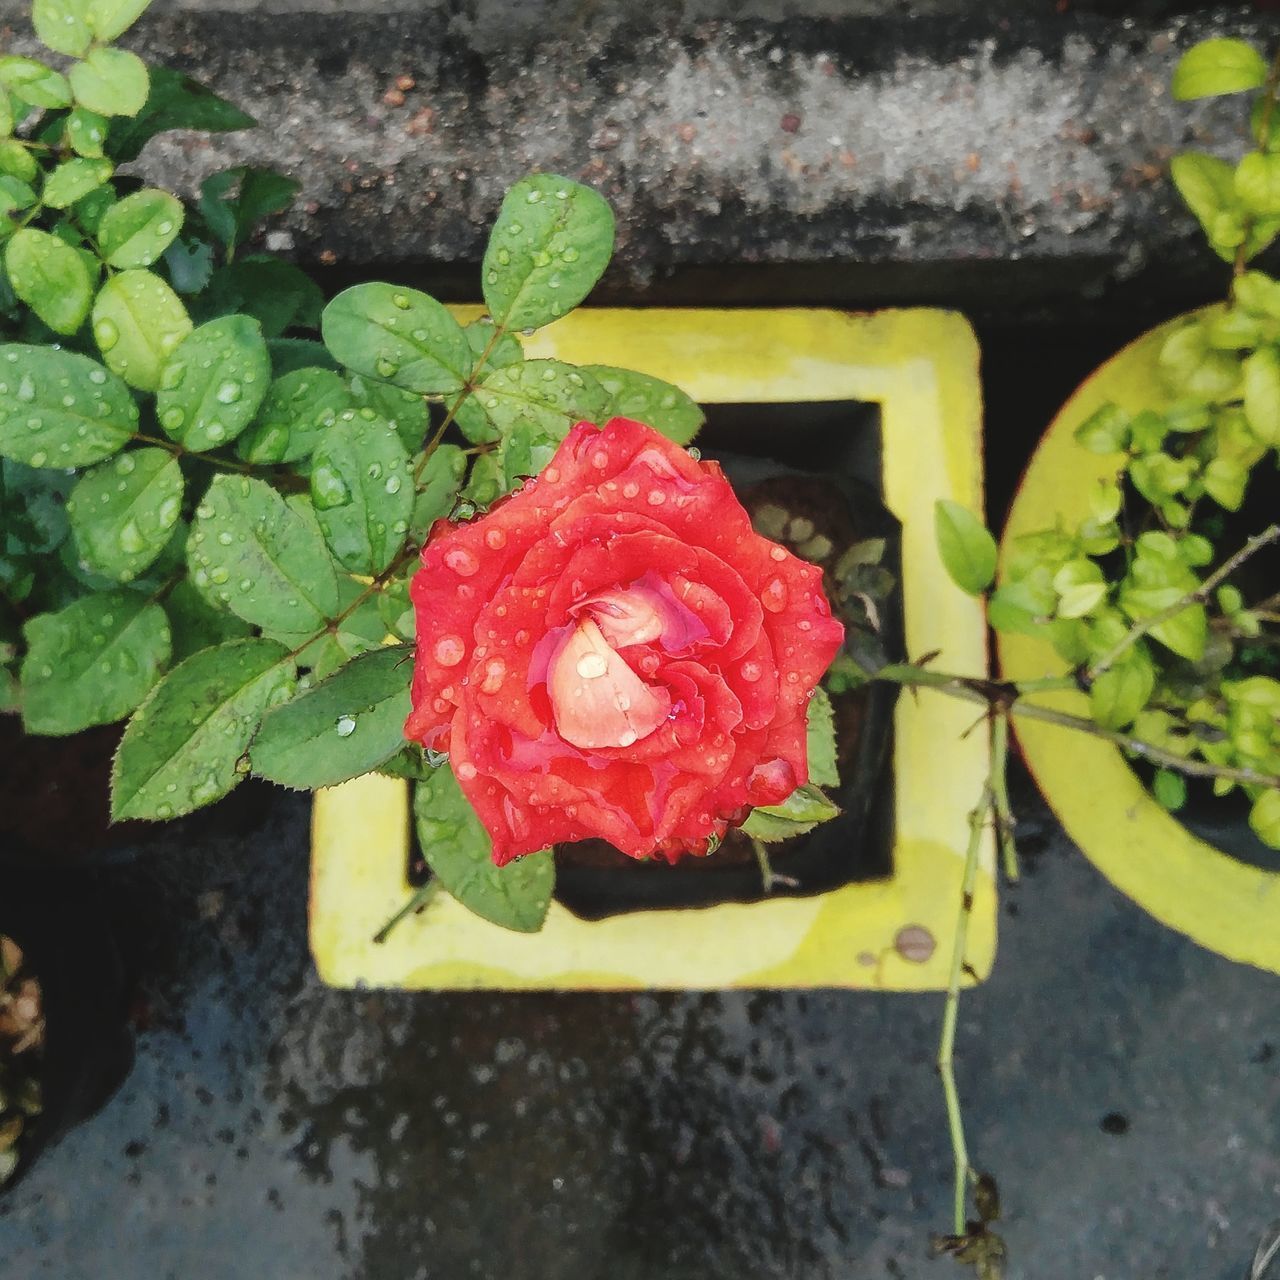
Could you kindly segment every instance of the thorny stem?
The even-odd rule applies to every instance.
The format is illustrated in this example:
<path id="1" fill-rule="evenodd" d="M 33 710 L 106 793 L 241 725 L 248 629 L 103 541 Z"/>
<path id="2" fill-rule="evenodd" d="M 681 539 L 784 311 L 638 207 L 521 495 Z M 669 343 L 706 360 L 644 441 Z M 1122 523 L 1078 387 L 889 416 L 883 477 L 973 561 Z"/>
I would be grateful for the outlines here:
<path id="1" fill-rule="evenodd" d="M 930 688 L 970 702 L 1003 707 L 1009 714 L 1073 729 L 1107 741 L 1127 752 L 1167 769 L 1189 776 L 1217 779 L 1280 790 L 1280 775 L 1272 775 L 1241 767 L 1221 766 L 1179 756 L 1165 749 L 1126 734 L 1104 728 L 1091 719 L 1048 707 L 1022 701 L 1020 685 L 927 670 L 911 664 L 893 664 L 880 669 L 873 677 L 909 687 Z"/>
<path id="2" fill-rule="evenodd" d="M 1195 588 L 1166 608 L 1147 618 L 1137 621 L 1116 645 L 1088 669 L 1087 678 L 1091 682 L 1108 669 L 1142 637 L 1163 623 L 1170 620 L 1192 605 L 1205 602 L 1214 590 L 1251 557 L 1263 548 L 1280 540 L 1280 524 L 1273 524 L 1259 534 L 1250 537 L 1244 545 Z"/>
<path id="3" fill-rule="evenodd" d="M 1260 149 L 1265 153 L 1269 146 L 1277 96 L 1280 86 L 1280 51 L 1276 52 L 1268 77 L 1263 88 L 1262 113 L 1260 118 L 1257 142 Z M 1233 276 L 1238 277 L 1245 273 L 1248 256 L 1248 244 L 1256 219 L 1250 215 L 1244 222 L 1244 237 L 1237 249 L 1233 267 Z"/>
<path id="4" fill-rule="evenodd" d="M 995 825 L 1005 879 L 1012 885 L 1019 881 L 1019 864 L 1014 835 L 1015 822 L 1009 798 L 1007 776 L 1008 767 L 1009 733 L 1008 713 L 998 709 L 992 714 L 991 735 L 992 764 L 991 785 Z"/>
<path id="5" fill-rule="evenodd" d="M 941 1078 L 954 1160 L 954 1231 L 957 1236 L 964 1235 L 968 1184 L 974 1174 L 969 1158 L 961 1106 L 954 1073 L 954 1049 L 962 981 L 966 969 L 965 960 L 983 830 L 994 803 L 993 790 L 989 781 L 969 818 L 969 833 L 962 878 L 961 897 L 953 945 L 942 1028 L 936 1065 Z"/>

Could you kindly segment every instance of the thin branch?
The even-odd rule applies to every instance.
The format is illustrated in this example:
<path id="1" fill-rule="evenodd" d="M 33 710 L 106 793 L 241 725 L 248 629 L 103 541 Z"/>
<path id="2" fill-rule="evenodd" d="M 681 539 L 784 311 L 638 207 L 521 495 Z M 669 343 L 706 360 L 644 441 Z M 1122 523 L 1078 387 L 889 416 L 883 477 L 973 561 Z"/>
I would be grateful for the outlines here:
<path id="1" fill-rule="evenodd" d="M 1280 524 L 1273 524 L 1261 533 L 1249 538 L 1243 546 L 1194 589 L 1166 608 L 1147 618 L 1137 621 L 1116 645 L 1088 669 L 1087 678 L 1090 682 L 1110 668 L 1132 645 L 1159 625 L 1174 618 L 1187 608 L 1206 601 L 1215 589 L 1259 550 L 1280 540 Z"/>
<path id="2" fill-rule="evenodd" d="M 771 893 L 776 885 L 793 888 L 798 887 L 799 882 L 793 877 L 777 873 L 773 870 L 770 858 L 764 845 L 759 839 L 751 836 L 751 843 L 761 873 L 764 893 Z"/>
<path id="3" fill-rule="evenodd" d="M 376 945 L 385 943 L 393 929 L 406 918 L 424 908 L 440 889 L 439 882 L 433 878 L 416 890 L 406 903 L 382 927 L 371 939 Z"/>
<path id="4" fill-rule="evenodd" d="M 1007 777 L 1008 767 L 1009 735 L 1008 713 L 997 709 L 993 714 L 991 727 L 992 749 L 992 765 L 991 784 L 996 830 L 1005 878 L 1011 885 L 1019 881 L 1019 861 L 1014 837 L 1015 823 L 1009 798 Z"/>
<path id="5" fill-rule="evenodd" d="M 962 877 L 961 896 L 955 931 L 937 1062 L 937 1067 L 941 1078 L 954 1160 L 954 1232 L 958 1236 L 965 1232 L 967 1190 L 973 1171 L 969 1158 L 961 1105 L 954 1073 L 954 1049 L 958 1018 L 960 996 L 983 830 L 993 804 L 992 788 L 989 781 L 969 819 L 969 835 Z"/>

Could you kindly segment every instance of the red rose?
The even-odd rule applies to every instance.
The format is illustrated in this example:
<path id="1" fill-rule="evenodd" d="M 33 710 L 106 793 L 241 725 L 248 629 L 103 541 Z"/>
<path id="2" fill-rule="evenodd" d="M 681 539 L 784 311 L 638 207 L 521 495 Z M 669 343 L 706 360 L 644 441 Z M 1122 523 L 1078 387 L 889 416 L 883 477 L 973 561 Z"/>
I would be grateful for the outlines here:
<path id="1" fill-rule="evenodd" d="M 541 475 L 470 524 L 436 523 L 412 585 L 418 640 L 408 738 L 449 753 L 456 778 L 491 835 L 496 864 L 552 844 L 599 836 L 633 858 L 703 851 L 754 806 L 777 804 L 807 780 L 806 703 L 844 638 L 822 590 L 821 571 L 758 534 L 717 464 L 699 461 L 646 425 L 615 418 L 602 429 L 584 422 L 571 431 Z"/>

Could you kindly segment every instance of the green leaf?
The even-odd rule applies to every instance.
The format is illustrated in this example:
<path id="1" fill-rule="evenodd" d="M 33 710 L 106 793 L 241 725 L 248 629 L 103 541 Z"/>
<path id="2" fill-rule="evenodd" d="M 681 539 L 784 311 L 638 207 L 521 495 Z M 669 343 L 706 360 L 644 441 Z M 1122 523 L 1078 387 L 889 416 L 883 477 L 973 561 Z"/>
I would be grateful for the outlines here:
<path id="1" fill-rule="evenodd" d="M 430 422 L 429 404 L 423 396 L 401 390 L 393 386 L 354 375 L 349 380 L 351 400 L 356 407 L 369 408 L 396 430 L 407 452 L 412 455 L 422 448 Z"/>
<path id="2" fill-rule="evenodd" d="M 36 194 L 28 184 L 8 175 L 0 175 L 0 240 L 12 234 L 18 229 L 15 215 L 36 203 Z M 8 283 L 0 271 L 0 289 Z M 8 288 L 3 289 L 8 294 Z"/>
<path id="3" fill-rule="evenodd" d="M 592 189 L 553 174 L 528 176 L 510 189 L 503 202 L 487 246 L 483 264 L 483 296 L 492 318 L 506 329 L 525 330 L 545 325 L 576 307 L 597 283 L 611 257 L 614 241 L 614 217 L 606 201 Z"/>
<path id="4" fill-rule="evenodd" d="M 1172 92 L 1175 99 L 1184 101 L 1245 91 L 1261 87 L 1266 80 L 1267 70 L 1265 59 L 1250 45 L 1237 39 L 1218 38 L 1201 41 L 1183 54 L 1175 69 L 1172 80 Z"/>
<path id="5" fill-rule="evenodd" d="M 1156 774 L 1152 783 L 1152 792 L 1162 807 L 1171 812 L 1176 812 L 1185 805 L 1187 798 L 1187 785 L 1182 775 L 1167 769 L 1161 769 Z"/>
<path id="6" fill-rule="evenodd" d="M 75 58 L 81 58 L 88 50 L 93 38 L 93 32 L 88 19 L 88 0 L 33 0 L 31 12 L 32 20 L 38 38 L 49 48 L 59 53 Z"/>
<path id="7" fill-rule="evenodd" d="M 814 690 L 808 705 L 807 716 L 807 753 L 810 782 L 821 787 L 839 787 L 840 781 L 837 764 L 837 753 L 834 720 L 834 711 L 829 697 L 822 687 L 818 686 Z"/>
<path id="8" fill-rule="evenodd" d="M 488 508 L 508 489 L 502 458 L 495 452 L 476 457 L 466 484 L 461 491 L 462 496 L 480 508 Z M 530 474 L 539 469 L 530 458 L 524 465 Z M 419 526 L 415 518 L 415 530 L 422 527 L 424 534 L 430 526 Z M 518 464 L 518 459 L 511 459 L 514 466 Z M 550 448 L 546 451 L 550 457 Z"/>
<path id="9" fill-rule="evenodd" d="M 551 849 L 529 854 L 499 869 L 493 864 L 491 840 L 447 765 L 442 766 L 414 787 L 414 812 L 419 845 L 428 864 L 445 889 L 466 908 L 490 922 L 515 931 L 533 933 L 540 931 L 548 911 L 556 877 Z"/>
<path id="10" fill-rule="evenodd" d="M 1210 460 L 1200 478 L 1205 491 L 1219 505 L 1228 511 L 1238 511 L 1243 504 L 1249 473 L 1247 469 L 1235 460 L 1219 457 Z"/>
<path id="11" fill-rule="evenodd" d="M 422 541 L 434 522 L 449 515 L 457 499 L 459 488 L 466 471 L 467 460 L 460 447 L 442 443 L 427 461 L 418 482 L 411 522 L 410 536 L 416 541 Z"/>
<path id="12" fill-rule="evenodd" d="M 146 103 L 149 89 L 149 78 L 147 67 L 137 55 L 125 50 L 110 48 L 93 48 L 84 60 L 72 66 L 69 72 L 70 87 L 77 103 L 104 117 L 122 116 L 129 117 L 137 115 Z"/>
<path id="13" fill-rule="evenodd" d="M 1090 710 L 1093 718 L 1101 727 L 1120 731 L 1130 725 L 1147 704 L 1154 690 L 1156 678 L 1155 667 L 1143 647 L 1136 645 L 1129 650 L 1110 668 L 1094 679 L 1089 692 Z"/>
<path id="14" fill-rule="evenodd" d="M 93 283 L 85 263 L 76 251 L 56 236 L 28 227 L 15 232 L 5 246 L 5 265 L 14 293 L 32 309 L 49 328 L 60 334 L 69 335 L 77 331 L 87 316 L 92 299 Z"/>
<path id="15" fill-rule="evenodd" d="M 106 211 L 98 226 L 97 235 L 98 247 L 109 265 L 119 268 L 149 267 L 162 256 L 178 235 L 182 227 L 185 214 L 181 202 L 166 192 L 154 189 L 143 189 L 121 200 Z"/>
<path id="16" fill-rule="evenodd" d="M 978 517 L 958 503 L 941 498 L 935 505 L 935 532 L 940 555 L 952 581 L 968 594 L 981 595 L 991 584 L 996 570 L 997 550 L 994 539 Z"/>
<path id="17" fill-rule="evenodd" d="M 403 726 L 411 708 L 409 688 L 413 665 L 411 648 L 397 645 L 364 654 L 295 699 L 267 715 L 250 751 L 252 772 L 287 788 L 308 789 L 327 787 L 372 771 L 404 747 Z"/>
<path id="18" fill-rule="evenodd" d="M 222 609 L 217 609 L 208 603 L 188 579 L 183 577 L 169 592 L 164 599 L 164 607 L 170 623 L 173 662 L 178 662 L 201 650 L 250 635 L 252 630 L 243 620 Z"/>
<path id="19" fill-rule="evenodd" d="M 1234 187 L 1234 170 L 1227 162 L 1206 153 L 1191 152 L 1175 155 L 1170 166 L 1171 177 L 1188 207 L 1201 223 L 1215 251 L 1227 262 L 1234 259 L 1237 242 L 1229 244 L 1219 239 L 1219 220 L 1223 214 L 1239 213 Z"/>
<path id="20" fill-rule="evenodd" d="M 37 177 L 38 165 L 32 152 L 20 142 L 12 139 L 5 139 L 0 145 L 0 172 L 12 178 L 18 179 L 24 191 L 25 202 L 13 207 L 26 207 L 35 202 L 35 193 L 28 185 Z"/>
<path id="21" fill-rule="evenodd" d="M 129 723 L 113 764 L 111 801 L 112 819 L 169 819 L 220 799 L 244 777 L 240 763 L 266 711 L 292 695 L 296 673 L 284 645 L 262 638 L 234 641 L 197 653 L 177 666 L 160 682 Z"/>
<path id="22" fill-rule="evenodd" d="M 498 331 L 491 317 L 484 316 L 464 326 L 464 330 L 474 359 L 477 363 L 484 356 L 484 364 L 475 371 L 475 377 L 479 378 L 496 369 L 519 362 L 524 359 L 524 351 L 519 339 L 512 333 Z"/>
<path id="23" fill-rule="evenodd" d="M 195 130 L 209 132 L 227 132 L 254 127 L 254 119 L 189 76 L 158 65 L 150 70 L 150 90 L 145 104 L 134 118 L 117 118 L 112 122 L 107 151 L 119 163 L 135 160 L 151 137 L 172 130 Z"/>
<path id="24" fill-rule="evenodd" d="M 338 612 L 338 588 L 333 566 L 309 503 L 298 497 L 287 502 L 263 480 L 225 475 L 216 476 L 196 513 L 188 548 L 194 584 L 209 598 L 225 605 L 243 619 L 268 631 L 310 634 L 324 629 L 328 619 Z"/>
<path id="25" fill-rule="evenodd" d="M 1273 849 L 1280 849 L 1280 792 L 1272 788 L 1262 791 L 1253 802 L 1250 813 L 1249 822 L 1251 828 L 1262 842 Z"/>
<path id="26" fill-rule="evenodd" d="M 1235 171 L 1234 188 L 1244 206 L 1256 215 L 1267 216 L 1280 215 L 1280 155 L 1249 152 L 1240 161 Z"/>
<path id="27" fill-rule="evenodd" d="M 1262 347 L 1247 357 L 1243 363 L 1244 409 L 1248 423 L 1254 434 L 1266 444 L 1280 446 L 1280 353 L 1273 347 Z"/>
<path id="28" fill-rule="evenodd" d="M 211 314 L 247 314 L 258 320 L 267 338 L 277 338 L 292 328 L 314 329 L 318 327 L 324 299 L 321 289 L 295 264 L 278 259 L 254 255 L 242 258 L 214 273 L 202 303 Z"/>
<path id="29" fill-rule="evenodd" d="M 113 166 L 110 161 L 78 157 L 64 162 L 51 172 L 44 183 L 41 199 L 46 206 L 57 209 L 66 208 L 106 182 L 112 176 Z"/>
<path id="30" fill-rule="evenodd" d="M 836 817 L 840 811 L 816 785 L 808 784 L 797 789 L 780 805 L 754 808 L 741 829 L 749 836 L 766 843 L 775 843 L 806 833 L 821 823 Z"/>
<path id="31" fill-rule="evenodd" d="M 301 183 L 270 168 L 249 166 L 241 166 L 213 175 L 202 184 L 199 205 L 207 224 L 215 236 L 232 249 L 248 240 L 256 226 L 267 217 L 287 209 L 300 189 Z"/>
<path id="32" fill-rule="evenodd" d="M 67 136 L 74 151 L 80 156 L 99 159 L 104 157 L 110 122 L 104 117 L 83 107 L 78 107 L 70 112 L 66 122 Z"/>
<path id="33" fill-rule="evenodd" d="M 353 609 L 338 624 L 317 637 L 312 633 L 273 632 L 273 637 L 298 650 L 297 662 L 300 668 L 310 668 L 314 678 L 323 679 L 345 665 L 352 658 L 375 649 L 381 649 L 387 641 L 389 629 L 383 620 L 379 606 L 379 593 L 367 594 L 367 581 L 342 575 L 338 579 L 338 612 Z"/>
<path id="34" fill-rule="evenodd" d="M 385 569 L 403 545 L 414 503 L 414 483 L 405 449 L 394 429 L 369 411 L 344 410 L 324 435 L 313 453 L 310 485 L 317 518 L 337 562 L 354 573 L 376 574 Z"/>
<path id="35" fill-rule="evenodd" d="M 89 21 L 98 39 L 103 42 L 113 41 L 127 30 L 149 6 L 152 0 L 88 0 Z"/>
<path id="36" fill-rule="evenodd" d="M 332 359 L 321 341 L 300 338 L 288 337 L 268 340 L 268 347 L 272 360 L 273 369 L 278 377 L 303 368 L 320 368 L 335 372 L 339 370 L 337 362 Z"/>
<path id="37" fill-rule="evenodd" d="M 1199 661 L 1204 655 L 1208 634 L 1208 624 L 1205 606 L 1195 603 L 1181 610 L 1171 618 L 1151 628 L 1149 634 L 1177 654 L 1193 662 Z M 1125 596 L 1122 601 L 1128 609 L 1131 596 Z"/>
<path id="38" fill-rule="evenodd" d="M 572 426 L 581 421 L 602 422 L 605 418 L 609 394 L 590 373 L 558 360 L 532 360 L 502 368 L 487 378 L 474 395 L 484 411 L 488 428 L 480 442 L 513 432 L 518 427 L 531 429 L 535 435 L 552 442 L 562 441 Z"/>
<path id="39" fill-rule="evenodd" d="M 32 467 L 83 467 L 103 460 L 122 449 L 137 428 L 138 408 L 127 387 L 90 358 L 51 347 L 11 344 L 0 346 L 0 454 Z"/>
<path id="40" fill-rule="evenodd" d="M 24 103 L 44 109 L 60 109 L 71 106 L 71 88 L 66 78 L 38 61 L 22 57 L 11 56 L 0 58 L 0 86 Z"/>
<path id="41" fill-rule="evenodd" d="M 131 269 L 109 278 L 98 294 L 93 306 L 93 330 L 95 339 L 107 365 L 133 386 L 143 391 L 154 391 L 160 384 L 161 370 L 168 358 L 192 330 L 191 321 L 180 299 L 160 277 L 147 270 Z"/>
<path id="42" fill-rule="evenodd" d="M 603 421 L 616 416 L 643 422 L 680 445 L 690 444 L 705 421 L 705 415 L 697 402 L 679 388 L 656 378 L 629 370 L 589 364 L 581 368 L 603 386 L 609 398 L 602 412 Z"/>
<path id="43" fill-rule="evenodd" d="M 170 653 L 168 622 L 161 607 L 134 593 L 114 590 L 85 597 L 59 611 L 30 618 L 23 628 L 28 648 L 21 671 L 24 727 L 31 733 L 59 736 L 75 733 L 91 725 L 111 723 L 124 717 L 144 699 Z"/>
<path id="44" fill-rule="evenodd" d="M 472 362 L 471 347 L 462 328 L 443 305 L 420 291 L 372 283 L 350 287 L 332 300 L 324 310 L 321 327 L 325 344 L 338 361 L 355 372 L 421 394 L 446 394 L 462 389 L 470 375 Z"/>
<path id="45" fill-rule="evenodd" d="M 68 502 L 67 511 L 80 556 L 93 572 L 123 582 L 134 579 L 161 554 L 179 520 L 185 480 L 176 457 L 160 448 L 146 448 L 125 453 L 85 474 L 77 483 Z"/>
<path id="46" fill-rule="evenodd" d="M 252 421 L 269 389 L 271 374 L 270 359 L 257 321 L 245 316 L 228 316 L 211 321 L 194 330 L 174 349 L 162 368 L 156 404 L 159 421 L 167 434 L 195 453 L 221 447 L 237 437 Z"/>
<path id="47" fill-rule="evenodd" d="M 352 396 L 340 377 L 331 370 L 304 367 L 285 374 L 272 383 L 253 424 L 237 441 L 237 451 L 244 460 L 260 464 L 294 462 L 309 456 L 324 433 L 337 419 L 338 414 L 352 407 Z"/>

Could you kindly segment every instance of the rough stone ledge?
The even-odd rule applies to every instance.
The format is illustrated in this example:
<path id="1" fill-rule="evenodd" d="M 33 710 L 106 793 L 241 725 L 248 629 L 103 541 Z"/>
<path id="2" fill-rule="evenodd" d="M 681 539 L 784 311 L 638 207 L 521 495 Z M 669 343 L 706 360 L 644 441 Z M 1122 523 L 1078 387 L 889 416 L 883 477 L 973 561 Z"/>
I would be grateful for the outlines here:
<path id="1" fill-rule="evenodd" d="M 659 0 L 647 8 L 573 0 L 511 5 L 492 0 L 411 8 L 378 0 L 340 9 L 328 0 L 206 4 L 189 0 L 148 14 L 130 40 L 145 55 L 189 71 L 250 111 L 262 126 L 254 132 L 218 138 L 178 134 L 153 142 L 140 163 L 150 179 L 188 192 L 210 171 L 247 160 L 275 164 L 303 181 L 302 201 L 271 233 L 271 245 L 308 262 L 337 262 L 348 270 L 417 269 L 475 262 L 504 187 L 531 168 L 564 172 L 601 188 L 617 210 L 621 238 L 611 286 L 620 295 L 673 278 L 727 300 L 756 301 L 761 291 L 784 300 L 916 299 L 1009 301 L 1058 294 L 1097 299 L 1129 277 L 1167 293 L 1167 266 L 1182 256 L 1199 265 L 1177 277 L 1193 293 L 1213 266 L 1163 174 L 1168 157 L 1184 145 L 1231 153 L 1244 136 L 1239 104 L 1177 105 L 1165 89 L 1177 52 L 1208 33 L 1274 39 L 1275 24 L 1235 9 L 1162 19 L 1117 19 L 1086 12 L 1041 16 L 933 2 L 908 17 L 866 17 L 867 4 L 827 2 L 825 17 L 786 18 L 785 6 L 761 2 L 730 18 L 711 0 L 689 5 Z M 24 3 L 0 0 L 10 48 L 29 48 Z"/>

